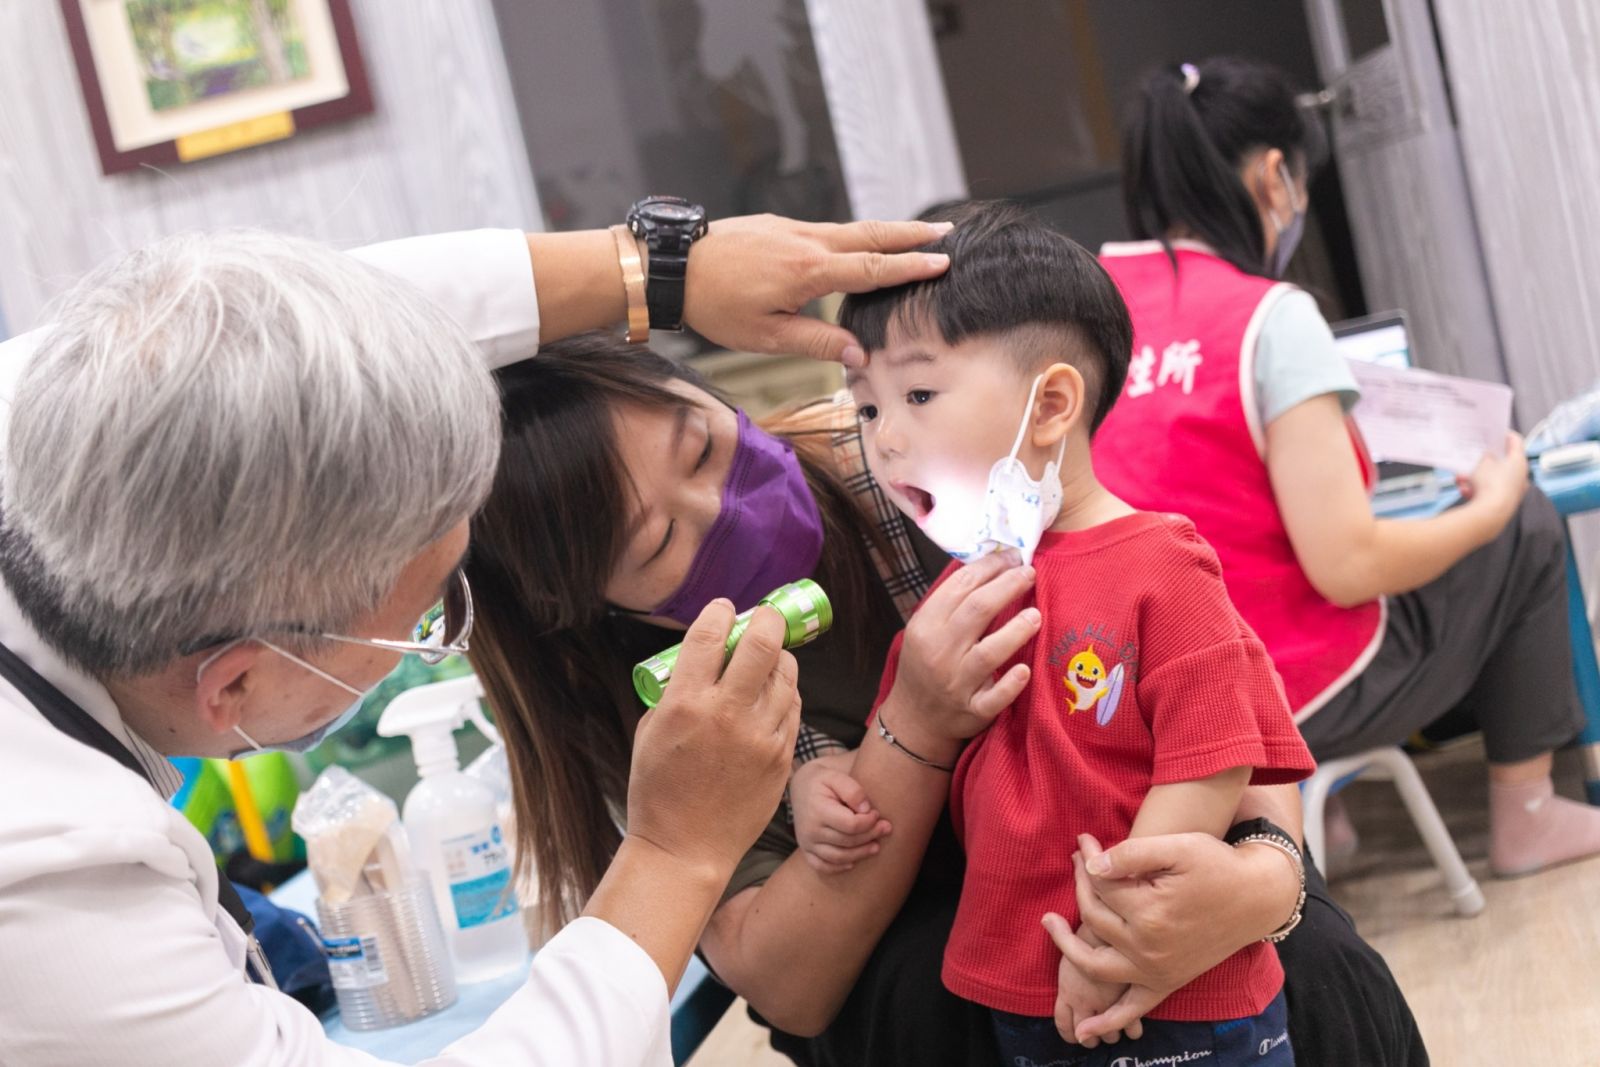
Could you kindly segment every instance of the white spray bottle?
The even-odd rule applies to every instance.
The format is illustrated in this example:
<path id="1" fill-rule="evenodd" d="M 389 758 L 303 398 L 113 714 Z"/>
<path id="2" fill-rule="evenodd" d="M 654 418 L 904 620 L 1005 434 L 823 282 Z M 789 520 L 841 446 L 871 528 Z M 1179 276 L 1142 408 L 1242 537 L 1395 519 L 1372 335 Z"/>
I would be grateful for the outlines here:
<path id="1" fill-rule="evenodd" d="M 415 861 L 429 876 L 441 920 L 446 929 L 459 983 L 484 981 L 515 970 L 527 960 L 528 944 L 513 886 L 509 849 L 498 816 L 494 790 L 462 772 L 453 732 L 476 714 L 482 690 L 478 679 L 472 675 L 407 690 L 396 697 L 383 712 L 376 731 L 382 736 L 408 735 L 420 778 L 404 802 L 402 815 Z"/>

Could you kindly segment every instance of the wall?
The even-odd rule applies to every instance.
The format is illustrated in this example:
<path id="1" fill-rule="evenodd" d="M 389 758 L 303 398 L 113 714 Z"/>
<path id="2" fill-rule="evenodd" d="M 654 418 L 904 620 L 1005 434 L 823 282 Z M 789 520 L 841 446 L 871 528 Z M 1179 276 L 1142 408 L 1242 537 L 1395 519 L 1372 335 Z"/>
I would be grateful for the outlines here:
<path id="1" fill-rule="evenodd" d="M 377 114 L 300 135 L 282 143 L 159 172 L 101 175 L 60 11 L 56 0 L 0 0 L 0 125 L 0 296 L 6 321 L 18 333 L 35 324 L 43 305 L 89 267 L 120 252 L 180 230 L 251 224 L 313 236 L 345 246 L 419 233 L 486 226 L 540 227 L 539 210 L 507 82 L 506 63 L 488 0 L 351 0 L 376 101 Z"/>
<path id="2" fill-rule="evenodd" d="M 1517 411 L 1525 430 L 1557 403 L 1593 385 L 1600 376 L 1600 185 L 1600 11 L 1591 0 L 1536 0 L 1508 5 L 1469 0 L 1433 0 L 1442 45 L 1509 379 L 1517 394 Z M 1593 605 L 1600 585 L 1600 516 L 1589 514 L 1572 521 L 1574 548 Z"/>
<path id="3" fill-rule="evenodd" d="M 1518 392 L 1518 412 L 1529 425 L 1558 402 L 1600 379 L 1600 158 L 1600 10 L 1592 0 L 1537 0 L 1507 5 L 1470 0 L 1434 0 L 1435 15 L 1445 50 L 1458 125 L 1511 383 Z"/>
<path id="4" fill-rule="evenodd" d="M 807 7 L 853 215 L 857 218 L 907 219 L 937 201 L 968 195 L 943 81 L 934 50 L 925 0 L 807 0 Z"/>

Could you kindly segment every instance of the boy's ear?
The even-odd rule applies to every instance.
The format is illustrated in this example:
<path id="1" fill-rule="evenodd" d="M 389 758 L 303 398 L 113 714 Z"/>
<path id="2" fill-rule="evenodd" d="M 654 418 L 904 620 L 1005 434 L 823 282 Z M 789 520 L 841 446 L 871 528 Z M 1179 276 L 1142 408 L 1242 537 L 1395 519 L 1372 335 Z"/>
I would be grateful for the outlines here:
<path id="1" fill-rule="evenodd" d="M 1066 363 L 1055 363 L 1044 371 L 1038 387 L 1035 403 L 1034 429 L 1031 441 L 1037 447 L 1056 449 L 1060 447 L 1060 442 L 1082 421 L 1085 398 L 1085 381 L 1078 369 Z"/>

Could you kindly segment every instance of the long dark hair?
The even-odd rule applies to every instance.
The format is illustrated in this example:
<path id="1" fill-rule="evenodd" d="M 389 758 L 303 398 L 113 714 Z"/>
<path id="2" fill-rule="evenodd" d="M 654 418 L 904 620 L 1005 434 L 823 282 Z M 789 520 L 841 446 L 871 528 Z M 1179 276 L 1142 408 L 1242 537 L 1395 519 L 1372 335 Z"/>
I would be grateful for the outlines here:
<path id="1" fill-rule="evenodd" d="M 1259 211 L 1237 170 L 1251 150 L 1279 148 L 1295 173 L 1305 173 L 1323 163 L 1327 150 L 1323 129 L 1297 106 L 1295 91 L 1286 73 L 1268 64 L 1237 57 L 1214 57 L 1193 65 L 1197 80 L 1180 65 L 1163 67 L 1148 73 L 1132 101 L 1123 128 L 1123 194 L 1128 224 L 1136 238 L 1166 241 L 1171 230 L 1185 227 L 1243 272 L 1260 275 L 1266 272 L 1266 252 Z"/>
<path id="2" fill-rule="evenodd" d="M 513 782 L 519 879 L 536 871 L 542 919 L 550 929 L 578 913 L 603 874 L 620 840 L 618 822 L 625 809 L 632 732 L 641 708 L 631 686 L 631 661 L 620 639 L 624 628 L 639 625 L 614 614 L 603 593 L 624 546 L 630 483 L 618 451 L 613 415 L 619 404 L 671 410 L 686 402 L 669 384 L 682 381 L 717 395 L 693 372 L 650 351 L 601 334 L 591 334 L 544 347 L 535 358 L 497 372 L 502 393 L 502 452 L 490 498 L 472 523 L 467 573 L 474 593 L 476 620 L 471 657 L 506 742 Z M 874 620 L 870 592 L 876 579 L 862 539 L 882 551 L 882 538 L 829 467 L 828 435 L 791 435 L 824 521 L 824 549 L 816 577 L 832 598 L 844 649 L 861 649 L 859 637 Z"/>

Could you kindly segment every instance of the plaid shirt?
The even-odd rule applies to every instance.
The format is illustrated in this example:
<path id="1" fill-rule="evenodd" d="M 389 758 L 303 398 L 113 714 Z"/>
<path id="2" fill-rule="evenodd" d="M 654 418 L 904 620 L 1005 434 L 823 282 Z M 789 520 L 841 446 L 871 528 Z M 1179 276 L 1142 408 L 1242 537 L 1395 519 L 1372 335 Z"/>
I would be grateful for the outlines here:
<path id="1" fill-rule="evenodd" d="M 904 622 L 929 590 L 930 582 L 911 541 L 905 516 L 893 505 L 869 472 L 856 408 L 848 392 L 841 390 L 832 397 L 800 410 L 785 423 L 785 428 L 828 433 L 837 477 L 853 495 L 859 507 L 876 526 L 889 550 L 887 557 L 870 540 L 867 545 L 876 570 Z M 794 769 L 817 757 L 848 750 L 846 745 L 802 723 L 793 760 Z"/>

